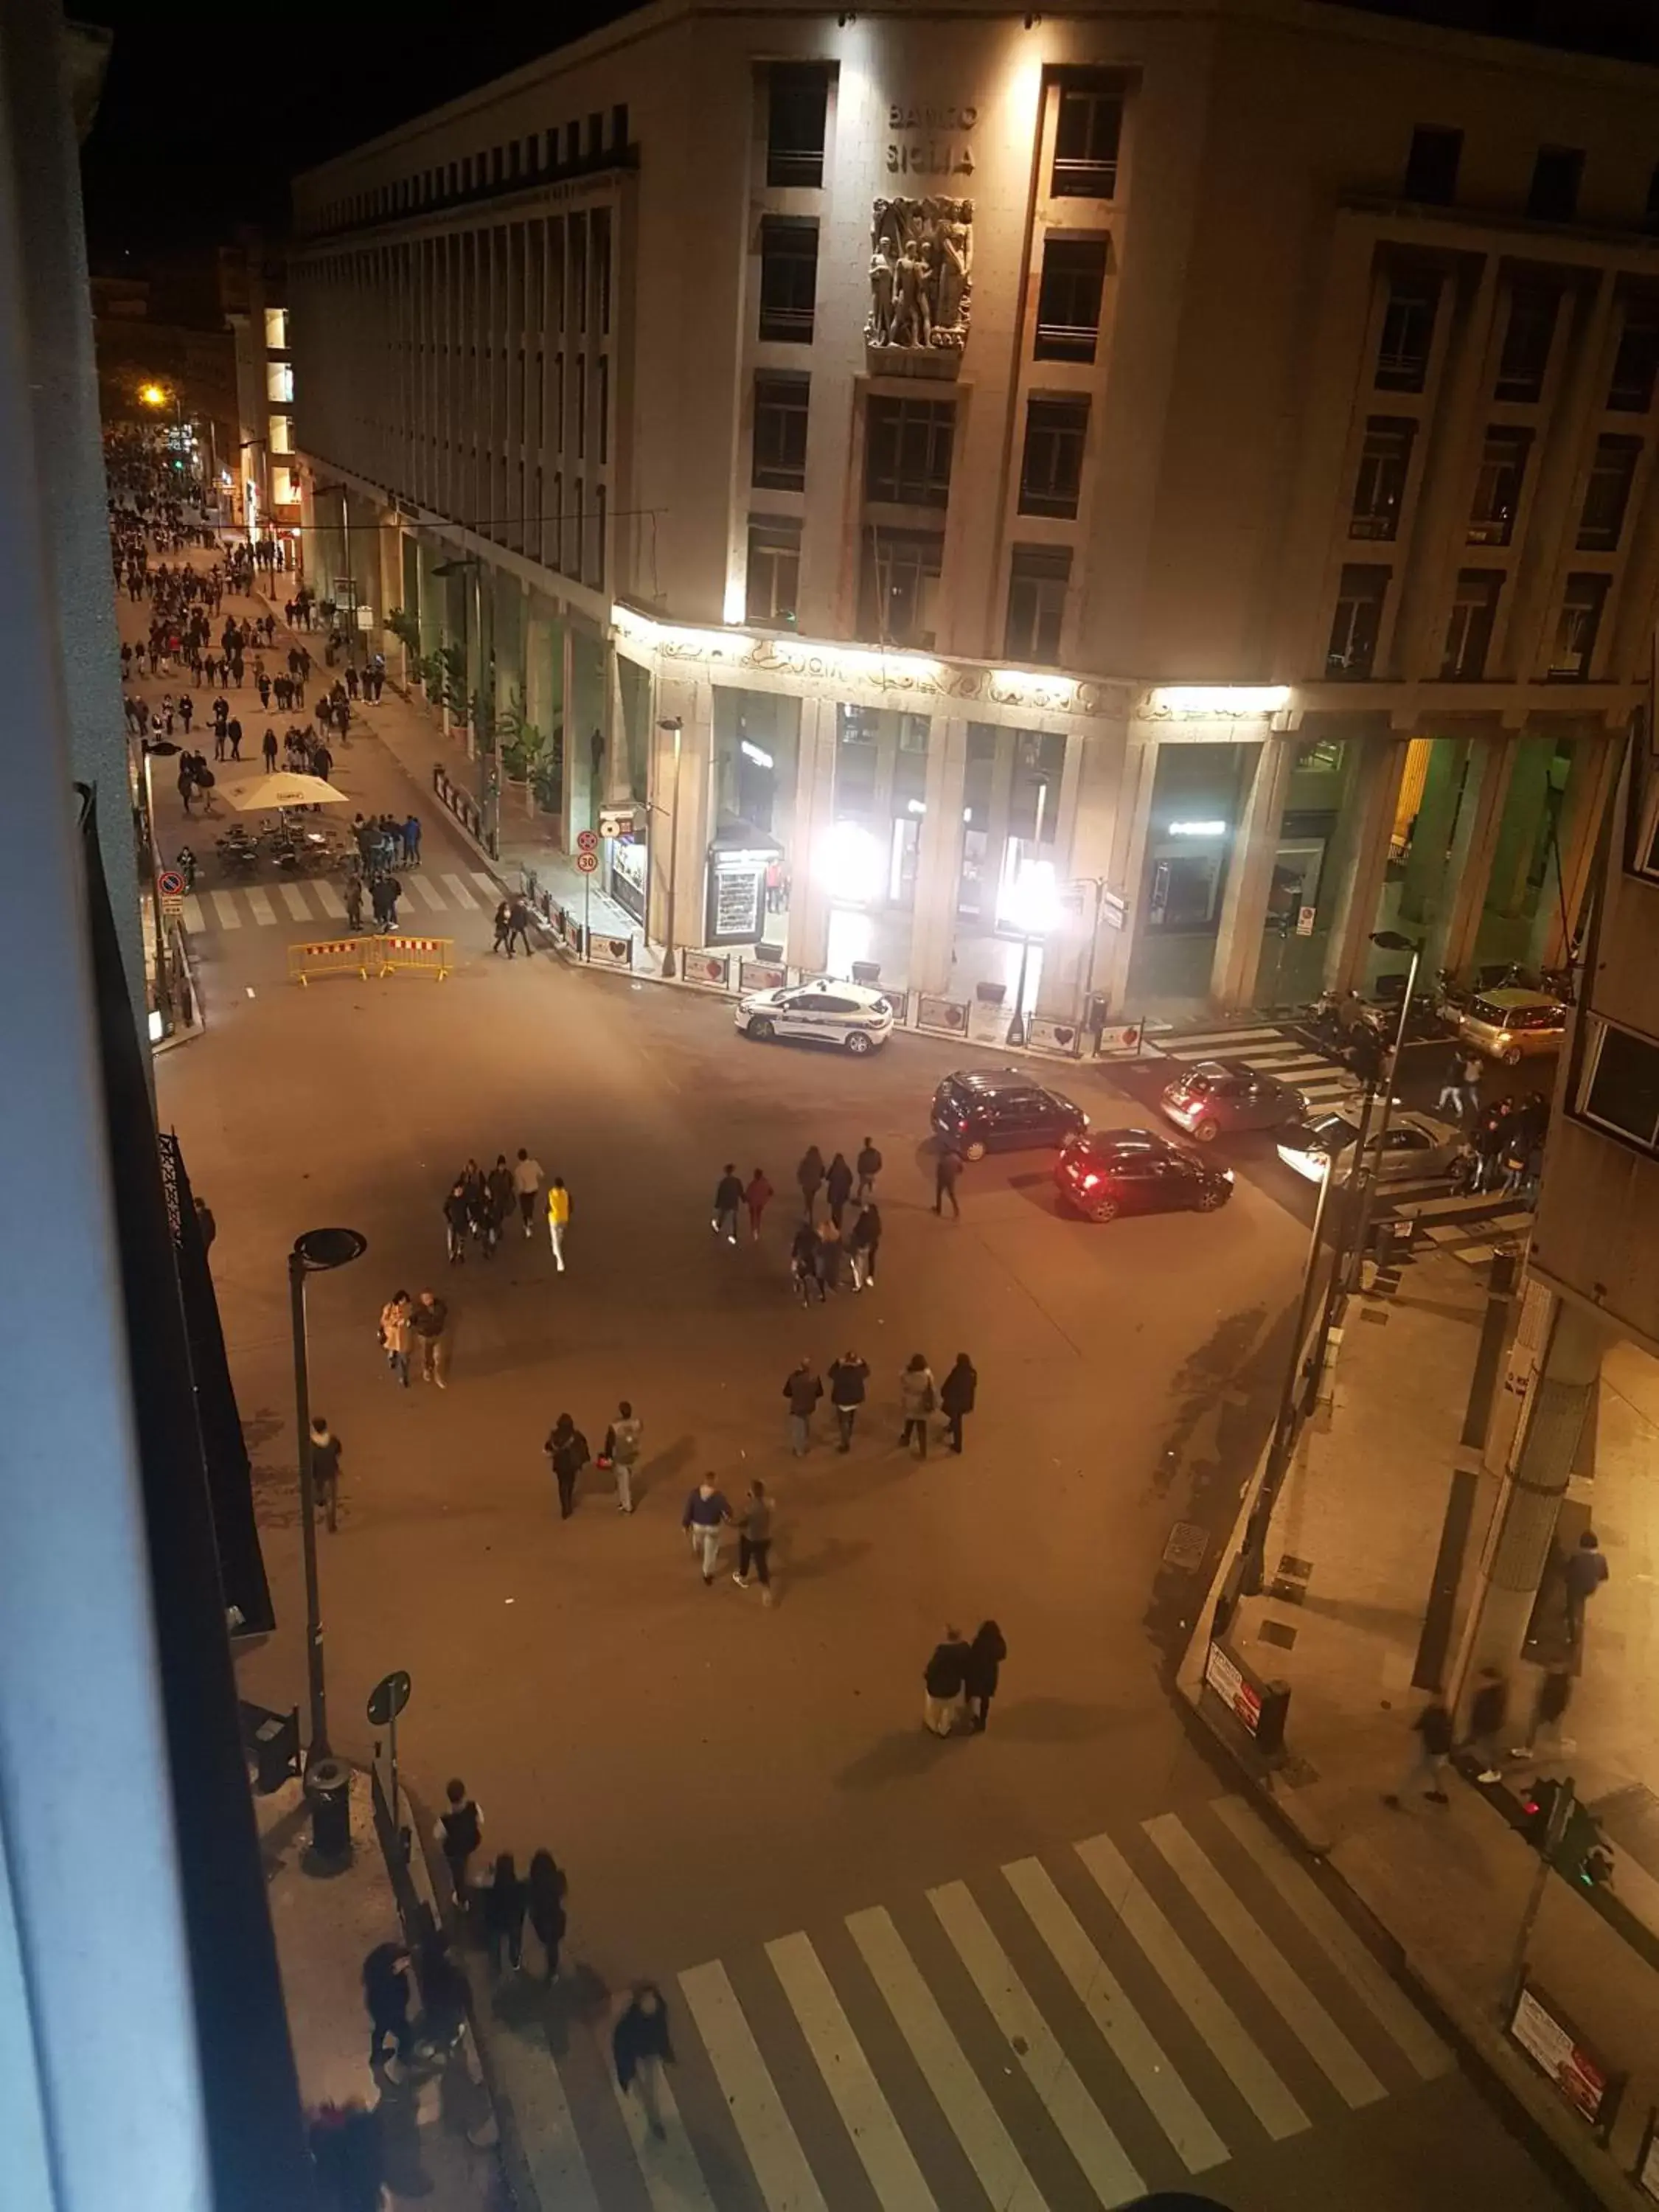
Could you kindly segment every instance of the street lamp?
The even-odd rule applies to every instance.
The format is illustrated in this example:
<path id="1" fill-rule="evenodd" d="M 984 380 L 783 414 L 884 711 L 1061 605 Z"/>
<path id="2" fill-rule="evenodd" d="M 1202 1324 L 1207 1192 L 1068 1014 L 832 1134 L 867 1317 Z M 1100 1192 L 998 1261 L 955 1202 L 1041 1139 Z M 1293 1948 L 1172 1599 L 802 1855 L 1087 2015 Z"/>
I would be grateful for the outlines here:
<path id="1" fill-rule="evenodd" d="M 171 389 L 158 381 L 151 380 L 140 386 L 137 395 L 140 404 L 157 411 L 171 404 L 174 410 L 179 447 L 179 465 L 182 469 L 185 441 L 181 392 L 175 384 Z"/>
<path id="2" fill-rule="evenodd" d="M 669 875 L 667 925 L 661 972 L 665 979 L 672 979 L 675 974 L 678 811 L 684 718 L 674 716 L 659 720 L 658 729 L 672 733 L 673 747 L 672 797 L 669 819 Z"/>
<path id="3" fill-rule="evenodd" d="M 306 1282 L 309 1273 L 333 1271 L 362 1256 L 368 1241 L 359 1232 L 348 1228 L 325 1227 L 306 1232 L 296 1240 L 288 1260 L 295 1387 L 296 1426 L 307 1618 L 307 1652 L 309 1724 L 307 1769 L 329 1755 L 316 1538 L 314 1486 L 310 1445 L 311 1424 L 306 1322 Z"/>
<path id="4" fill-rule="evenodd" d="M 147 737 L 139 739 L 144 803 L 145 834 L 149 859 L 148 872 L 154 924 L 155 986 L 158 1006 L 165 1030 L 172 1027 L 173 1018 L 171 969 L 166 941 L 166 920 L 161 908 L 158 878 L 161 870 L 161 857 L 156 838 L 152 765 L 155 757 L 175 757 L 182 748 L 166 738 L 152 740 Z"/>
<path id="5" fill-rule="evenodd" d="M 1410 963 L 1393 1042 L 1384 1072 L 1382 1106 L 1371 1169 L 1366 1173 L 1363 1152 L 1356 1154 L 1356 1174 L 1363 1176 L 1357 1230 L 1348 1257 L 1347 1292 L 1352 1294 L 1358 1281 L 1391 1114 L 1395 1081 L 1423 948 L 1421 941 L 1411 939 L 1395 930 L 1372 933 L 1370 941 L 1382 950 L 1410 953 Z"/>

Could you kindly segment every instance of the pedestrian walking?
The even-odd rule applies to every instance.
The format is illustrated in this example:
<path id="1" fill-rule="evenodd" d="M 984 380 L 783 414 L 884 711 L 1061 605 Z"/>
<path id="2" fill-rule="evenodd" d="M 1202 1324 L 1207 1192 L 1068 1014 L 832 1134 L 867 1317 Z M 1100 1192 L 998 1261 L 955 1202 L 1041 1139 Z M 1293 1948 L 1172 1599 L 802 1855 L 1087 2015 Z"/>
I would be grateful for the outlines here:
<path id="1" fill-rule="evenodd" d="M 577 1429 L 569 1413 L 560 1413 L 544 1445 L 555 1479 L 559 1501 L 561 1519 L 568 1519 L 574 1511 L 577 1483 L 582 1469 L 588 1462 L 591 1455 L 585 1435 Z"/>
<path id="2" fill-rule="evenodd" d="M 1430 1699 L 1411 1725 L 1419 1742 L 1398 1788 L 1384 1795 L 1383 1803 L 1399 1810 L 1404 1793 L 1420 1782 L 1425 1784 L 1423 1794 L 1429 1802 L 1444 1805 L 1449 1802 L 1443 1785 L 1447 1764 L 1455 1739 L 1452 1716 L 1438 1697 Z"/>
<path id="3" fill-rule="evenodd" d="M 1526 1744 L 1514 1747 L 1510 1755 L 1518 1759 L 1561 1756 L 1571 1751 L 1574 1746 L 1562 1735 L 1560 1724 L 1572 1693 L 1573 1676 L 1570 1667 L 1559 1665 L 1545 1669 L 1536 1686 Z"/>
<path id="4" fill-rule="evenodd" d="M 660 2141 L 666 2134 L 661 2117 L 662 2066 L 673 2063 L 666 2006 L 659 1990 L 653 1984 L 640 1984 L 613 2030 L 612 2048 L 617 2081 L 623 2091 L 638 2097 L 652 2136 Z"/>
<path id="5" fill-rule="evenodd" d="M 529 910 L 521 896 L 514 896 L 509 902 L 507 927 L 507 948 L 509 958 L 513 956 L 515 940 L 521 948 L 526 957 L 531 957 L 530 933 L 531 919 Z"/>
<path id="6" fill-rule="evenodd" d="M 801 1193 L 805 1218 L 810 1224 L 813 1219 L 816 1197 L 824 1180 L 825 1168 L 822 1156 L 817 1146 L 810 1146 L 798 1164 L 796 1177 Z"/>
<path id="7" fill-rule="evenodd" d="M 599 1465 L 611 1470 L 615 1480 L 618 1512 L 629 1515 L 634 1510 L 632 1490 L 633 1475 L 639 1460 L 643 1423 L 635 1413 L 630 1401 L 619 1401 L 617 1415 L 608 1428 Z"/>
<path id="8" fill-rule="evenodd" d="M 376 880 L 377 913 L 382 920 L 385 931 L 389 933 L 396 930 L 398 917 L 398 905 L 402 895 L 402 885 L 396 875 L 386 874 Z"/>
<path id="9" fill-rule="evenodd" d="M 883 1227 L 879 1208 L 872 1200 L 862 1206 L 846 1242 L 855 1291 L 860 1291 L 876 1281 L 877 1262 Z"/>
<path id="10" fill-rule="evenodd" d="M 957 1626 L 946 1626 L 943 1640 L 937 1645 L 924 1671 L 924 1725 L 937 1735 L 948 1736 L 966 1717 L 965 1692 L 971 1650 Z"/>
<path id="11" fill-rule="evenodd" d="M 935 1213 L 941 1216 L 947 1200 L 954 1217 L 960 1219 L 960 1207 L 957 1192 L 964 1164 L 962 1156 L 953 1146 L 946 1145 L 940 1152 L 936 1161 Z"/>
<path id="12" fill-rule="evenodd" d="M 354 871 L 345 878 L 343 897 L 349 925 L 354 933 L 361 932 L 362 925 L 364 888 L 362 876 Z"/>
<path id="13" fill-rule="evenodd" d="M 1587 1601 L 1608 1580 L 1608 1565 L 1594 1530 L 1585 1529 L 1579 1536 L 1577 1547 L 1566 1561 L 1565 1573 L 1567 1625 L 1570 1640 L 1576 1650 L 1582 1644 Z"/>
<path id="14" fill-rule="evenodd" d="M 972 1730 L 983 1733 L 988 1726 L 989 1708 L 999 1686 L 1000 1665 L 1008 1656 L 1006 1643 L 999 1626 L 993 1619 L 981 1623 L 970 1644 L 964 1681 Z"/>
<path id="15" fill-rule="evenodd" d="M 976 1371 L 965 1352 L 959 1352 L 939 1388 L 939 1407 L 945 1418 L 946 1431 L 952 1452 L 960 1455 L 963 1450 L 963 1425 L 964 1419 L 975 1409 L 977 1379 Z"/>
<path id="16" fill-rule="evenodd" d="M 447 1808 L 435 1824 L 435 1836 L 449 1873 L 452 1894 L 457 1910 L 465 1914 L 467 1905 L 467 1881 L 470 1860 L 481 1846 L 484 1821 L 481 1808 L 471 1796 L 462 1778 L 451 1778 L 447 1786 Z"/>
<path id="17" fill-rule="evenodd" d="M 443 1203 L 442 1211 L 447 1226 L 447 1256 L 451 1264 L 465 1264 L 465 1243 L 472 1222 L 471 1208 L 465 1182 L 459 1177 Z"/>
<path id="18" fill-rule="evenodd" d="M 261 749 L 266 772 L 270 775 L 276 773 L 278 752 L 278 744 L 274 728 L 268 727 L 262 742 Z"/>
<path id="19" fill-rule="evenodd" d="M 544 1180 L 544 1172 L 538 1162 L 530 1156 L 526 1149 L 520 1147 L 513 1170 L 513 1181 L 525 1237 L 532 1238 L 538 1199 Z"/>
<path id="20" fill-rule="evenodd" d="M 216 1223 L 214 1214 L 204 1199 L 196 1195 L 191 1201 L 201 1237 L 203 1252 L 210 1253 L 216 1237 Z M 180 866 L 185 862 L 187 852 L 187 848 L 179 856 Z"/>
<path id="21" fill-rule="evenodd" d="M 781 1394 L 788 1402 L 787 1431 L 791 1451 L 795 1456 L 805 1456 L 810 1446 L 810 1424 L 814 1409 L 823 1395 L 823 1385 L 807 1357 L 800 1359 L 787 1378 Z"/>
<path id="22" fill-rule="evenodd" d="M 360 2098 L 343 2103 L 325 2100 L 307 2117 L 307 2145 L 316 2175 L 318 2199 L 327 2212 L 381 2212 L 387 2166 L 381 2113 L 369 2110 Z"/>
<path id="23" fill-rule="evenodd" d="M 526 1905 L 526 1887 L 517 1875 L 514 1855 L 503 1850 L 495 1861 L 491 1879 L 482 1893 L 483 1916 L 492 1971 L 499 1976 L 505 1967 L 514 1973 L 520 1970 L 522 1957 L 522 1934 Z"/>
<path id="24" fill-rule="evenodd" d="M 517 1198 L 517 1187 L 514 1175 L 503 1154 L 499 1155 L 486 1180 L 491 1214 L 499 1237 L 514 1211 Z"/>
<path id="25" fill-rule="evenodd" d="M 503 898 L 498 904 L 493 920 L 493 932 L 492 953 L 501 953 L 505 951 L 509 958 L 513 957 L 508 938 L 510 911 L 508 902 Z"/>
<path id="26" fill-rule="evenodd" d="M 325 1417 L 320 1413 L 311 1417 L 309 1444 L 313 1492 L 316 1509 L 324 1517 L 328 1533 L 336 1533 L 337 1524 L 338 1486 L 342 1451 L 341 1441 L 331 1431 Z"/>
<path id="27" fill-rule="evenodd" d="M 410 1317 L 412 1330 L 420 1341 L 422 1379 L 441 1389 L 447 1388 L 444 1374 L 446 1361 L 445 1334 L 447 1319 L 447 1304 L 429 1288 L 420 1292 Z"/>
<path id="28" fill-rule="evenodd" d="M 797 1294 L 803 1305 L 810 1303 L 814 1293 L 820 1303 L 823 1300 L 824 1292 L 818 1270 L 818 1237 L 810 1221 L 803 1221 L 796 1230 L 791 1246 L 791 1272 Z"/>
<path id="29" fill-rule="evenodd" d="M 840 1228 L 832 1216 L 826 1218 L 817 1233 L 817 1267 L 821 1292 L 825 1297 L 839 1289 L 843 1251 L 843 1242 Z"/>
<path id="30" fill-rule="evenodd" d="M 838 1452 L 844 1454 L 849 1451 L 858 1409 L 865 1402 L 869 1371 L 868 1364 L 856 1351 L 848 1350 L 838 1358 L 829 1369 L 830 1395 L 839 1434 Z"/>
<path id="31" fill-rule="evenodd" d="M 233 762 L 240 762 L 241 757 L 240 749 L 243 733 L 242 727 L 239 719 L 234 716 L 228 720 L 225 727 L 230 747 L 230 757 Z"/>
<path id="32" fill-rule="evenodd" d="M 768 1204 L 774 1194 L 773 1188 L 762 1169 L 757 1167 L 743 1193 L 744 1201 L 747 1209 L 751 1240 L 757 1243 L 760 1238 L 762 1218 Z"/>
<path id="33" fill-rule="evenodd" d="M 1480 1669 L 1479 1686 L 1471 1702 L 1469 1714 L 1469 1747 L 1481 1760 L 1481 1769 L 1477 1778 L 1483 1784 L 1491 1784 L 1502 1779 L 1499 1761 L 1508 1711 L 1508 1684 L 1499 1668 L 1488 1663 Z"/>
<path id="34" fill-rule="evenodd" d="M 550 1243 L 558 1273 L 565 1272 L 564 1241 L 572 1211 L 570 1195 L 562 1178 L 556 1175 L 552 1178 L 547 1192 L 546 1209 Z"/>
<path id="35" fill-rule="evenodd" d="M 714 1190 L 711 1228 L 717 1236 L 724 1235 L 728 1243 L 735 1248 L 738 1240 L 738 1211 L 744 1201 L 744 1188 L 736 1173 L 734 1164 L 729 1162 L 725 1164 Z"/>
<path id="36" fill-rule="evenodd" d="M 683 1513 L 682 1528 L 688 1534 L 693 1555 L 698 1560 L 705 1585 L 711 1585 L 714 1580 L 722 1529 L 732 1519 L 730 1510 L 713 1474 L 707 1474 L 688 1497 Z"/>
<path id="37" fill-rule="evenodd" d="M 899 1381 L 902 1425 L 899 1443 L 905 1447 L 915 1442 L 920 1457 L 927 1456 L 927 1419 L 935 1409 L 937 1401 L 934 1380 L 924 1354 L 919 1352 L 913 1354 Z"/>
<path id="38" fill-rule="evenodd" d="M 382 1309 L 379 1327 L 380 1340 L 386 1353 L 388 1367 L 407 1389 L 410 1384 L 409 1359 L 411 1324 L 410 1300 L 406 1291 L 398 1290 Z"/>
<path id="39" fill-rule="evenodd" d="M 854 1171 L 842 1153 L 836 1152 L 825 1173 L 824 1188 L 831 1221 L 839 1232 L 846 1206 L 852 1195 L 854 1182 Z"/>
<path id="40" fill-rule="evenodd" d="M 738 1565 L 732 1578 L 739 1588 L 748 1588 L 751 1573 L 762 1588 L 763 1605 L 770 1607 L 774 1601 L 769 1569 L 773 1523 L 773 1507 L 763 1481 L 757 1479 L 751 1482 L 739 1522 Z"/>
<path id="41" fill-rule="evenodd" d="M 421 854 L 422 825 L 419 817 L 411 811 L 403 824 L 403 842 L 404 864 L 408 866 L 418 865 Z"/>
<path id="42" fill-rule="evenodd" d="M 538 1849 L 530 1861 L 526 1887 L 527 1917 L 544 1951 L 547 1984 L 550 1984 L 559 1980 L 559 1953 L 566 1931 L 567 1878 L 549 1850 Z"/>
<path id="43" fill-rule="evenodd" d="M 401 1943 L 391 1941 L 376 1946 L 366 1955 L 362 1970 L 362 1984 L 371 2024 L 370 2068 L 378 2070 L 384 2062 L 386 2039 L 392 2039 L 394 2057 L 402 2062 L 413 2048 L 413 2035 L 409 2016 L 411 1991 L 408 1976 L 410 1954 Z"/>
<path id="44" fill-rule="evenodd" d="M 854 1194 L 856 1203 L 861 1206 L 874 1199 L 876 1182 L 884 1164 L 883 1157 L 871 1136 L 866 1135 L 855 1162 L 857 1181 Z"/>

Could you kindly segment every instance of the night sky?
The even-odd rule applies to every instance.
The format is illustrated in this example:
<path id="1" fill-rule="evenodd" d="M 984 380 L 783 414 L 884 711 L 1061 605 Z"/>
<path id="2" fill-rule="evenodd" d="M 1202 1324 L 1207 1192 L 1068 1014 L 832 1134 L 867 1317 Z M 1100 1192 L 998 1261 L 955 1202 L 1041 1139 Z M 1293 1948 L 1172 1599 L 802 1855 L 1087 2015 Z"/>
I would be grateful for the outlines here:
<path id="1" fill-rule="evenodd" d="M 114 44 L 99 117 L 83 150 L 83 185 L 94 268 L 114 270 L 157 251 L 233 237 L 239 224 L 252 222 L 279 234 L 287 228 L 289 179 L 294 173 L 488 81 L 627 11 L 624 1 L 410 0 L 351 0 L 325 8 L 285 0 L 240 0 L 209 10 L 194 0 L 69 0 L 69 13 L 114 32 Z"/>

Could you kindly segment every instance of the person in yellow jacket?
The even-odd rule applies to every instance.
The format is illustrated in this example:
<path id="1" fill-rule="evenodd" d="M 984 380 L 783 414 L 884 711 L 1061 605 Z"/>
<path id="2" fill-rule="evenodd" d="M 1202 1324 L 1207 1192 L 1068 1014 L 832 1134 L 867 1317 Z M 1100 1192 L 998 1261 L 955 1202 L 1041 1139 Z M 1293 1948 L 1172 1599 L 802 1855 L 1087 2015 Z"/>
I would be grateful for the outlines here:
<path id="1" fill-rule="evenodd" d="M 554 1176 L 549 1186 L 546 1203 L 549 1237 L 558 1272 L 565 1272 L 563 1251 L 564 1235 L 571 1216 L 571 1199 L 562 1177 Z"/>

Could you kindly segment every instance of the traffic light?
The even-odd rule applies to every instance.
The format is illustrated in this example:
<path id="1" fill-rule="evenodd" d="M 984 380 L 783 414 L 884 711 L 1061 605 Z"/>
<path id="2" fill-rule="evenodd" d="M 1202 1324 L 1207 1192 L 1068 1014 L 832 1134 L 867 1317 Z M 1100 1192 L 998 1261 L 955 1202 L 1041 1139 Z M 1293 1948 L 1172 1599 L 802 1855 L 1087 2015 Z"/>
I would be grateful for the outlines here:
<path id="1" fill-rule="evenodd" d="M 1598 1818 L 1583 1804 L 1576 1799 L 1570 1810 L 1553 1863 L 1565 1879 L 1584 1887 L 1593 1888 L 1610 1881 L 1613 1872 L 1611 1850 L 1605 1842 Z"/>

